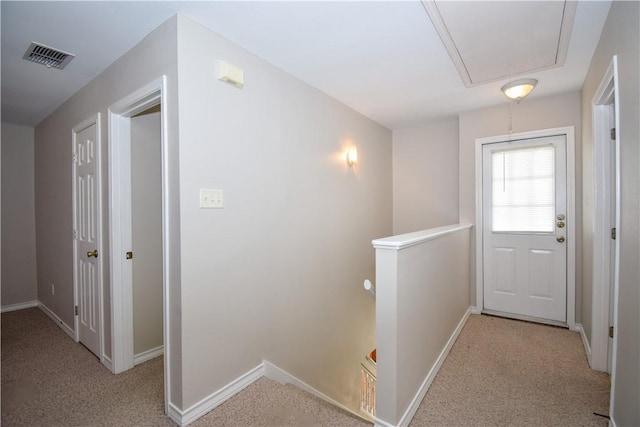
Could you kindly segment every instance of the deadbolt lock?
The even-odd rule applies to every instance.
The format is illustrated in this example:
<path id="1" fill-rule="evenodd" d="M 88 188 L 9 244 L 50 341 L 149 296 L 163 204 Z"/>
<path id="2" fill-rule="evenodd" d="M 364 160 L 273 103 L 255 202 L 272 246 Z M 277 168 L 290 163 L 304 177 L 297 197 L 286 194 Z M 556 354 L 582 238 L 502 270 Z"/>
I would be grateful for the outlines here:
<path id="1" fill-rule="evenodd" d="M 557 242 L 562 243 L 565 241 L 565 237 L 563 236 L 559 236 L 556 238 Z"/>
<path id="2" fill-rule="evenodd" d="M 563 214 L 558 214 L 557 217 L 558 220 L 561 221 L 565 220 L 565 215 Z"/>
<path id="3" fill-rule="evenodd" d="M 565 227 L 565 223 L 562 221 L 558 221 L 557 224 L 556 224 L 558 228 L 563 228 Z"/>

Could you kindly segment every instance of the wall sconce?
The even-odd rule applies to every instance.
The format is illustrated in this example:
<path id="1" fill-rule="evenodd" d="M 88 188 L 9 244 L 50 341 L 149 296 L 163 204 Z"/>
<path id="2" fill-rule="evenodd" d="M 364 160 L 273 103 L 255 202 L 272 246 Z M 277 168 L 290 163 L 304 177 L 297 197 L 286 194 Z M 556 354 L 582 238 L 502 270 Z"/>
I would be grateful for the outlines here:
<path id="1" fill-rule="evenodd" d="M 354 144 L 354 146 L 352 146 L 348 149 L 346 157 L 349 167 L 353 167 L 358 161 L 358 157 L 357 148 Z"/>
<path id="2" fill-rule="evenodd" d="M 534 89 L 538 82 L 538 80 L 534 79 L 520 79 L 508 83 L 504 85 L 501 89 L 504 94 L 510 99 L 515 100 L 518 102 L 523 99 Z"/>

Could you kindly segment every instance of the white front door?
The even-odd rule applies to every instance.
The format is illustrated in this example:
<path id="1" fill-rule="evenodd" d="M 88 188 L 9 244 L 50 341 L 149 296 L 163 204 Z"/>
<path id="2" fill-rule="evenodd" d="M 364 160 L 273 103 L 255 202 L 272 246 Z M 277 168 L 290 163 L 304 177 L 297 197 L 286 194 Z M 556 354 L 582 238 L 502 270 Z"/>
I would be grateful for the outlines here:
<path id="1" fill-rule="evenodd" d="M 77 302 L 78 330 L 79 341 L 100 358 L 100 319 L 99 315 L 100 293 L 99 257 L 104 255 L 99 252 L 99 230 L 98 173 L 99 147 L 97 141 L 97 127 L 95 123 L 74 134 L 75 180 L 75 224 L 74 228 L 75 240 L 75 273 L 78 296 Z"/>
<path id="2" fill-rule="evenodd" d="M 566 135 L 552 136 L 483 145 L 483 268 L 484 310 L 519 317 L 567 323 L 567 282 L 566 217 L 567 213 L 566 190 Z"/>

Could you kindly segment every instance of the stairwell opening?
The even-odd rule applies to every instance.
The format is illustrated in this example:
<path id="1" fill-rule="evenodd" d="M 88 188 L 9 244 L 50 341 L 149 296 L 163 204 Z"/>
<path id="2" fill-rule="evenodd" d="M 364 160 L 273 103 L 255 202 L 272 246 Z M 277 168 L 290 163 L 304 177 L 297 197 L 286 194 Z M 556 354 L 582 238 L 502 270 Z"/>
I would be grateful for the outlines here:
<path id="1" fill-rule="evenodd" d="M 376 349 L 375 349 L 366 356 L 361 364 L 361 409 L 372 416 L 375 416 L 376 410 Z"/>

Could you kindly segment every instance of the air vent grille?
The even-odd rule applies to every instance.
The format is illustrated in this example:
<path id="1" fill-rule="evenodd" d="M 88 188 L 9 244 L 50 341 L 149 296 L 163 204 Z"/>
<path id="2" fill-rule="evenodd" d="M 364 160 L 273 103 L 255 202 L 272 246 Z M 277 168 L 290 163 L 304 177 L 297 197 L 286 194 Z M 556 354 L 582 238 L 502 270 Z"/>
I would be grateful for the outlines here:
<path id="1" fill-rule="evenodd" d="M 75 55 L 37 43 L 32 42 L 23 57 L 25 59 L 45 66 L 48 68 L 52 68 L 63 69 L 75 56 Z"/>

